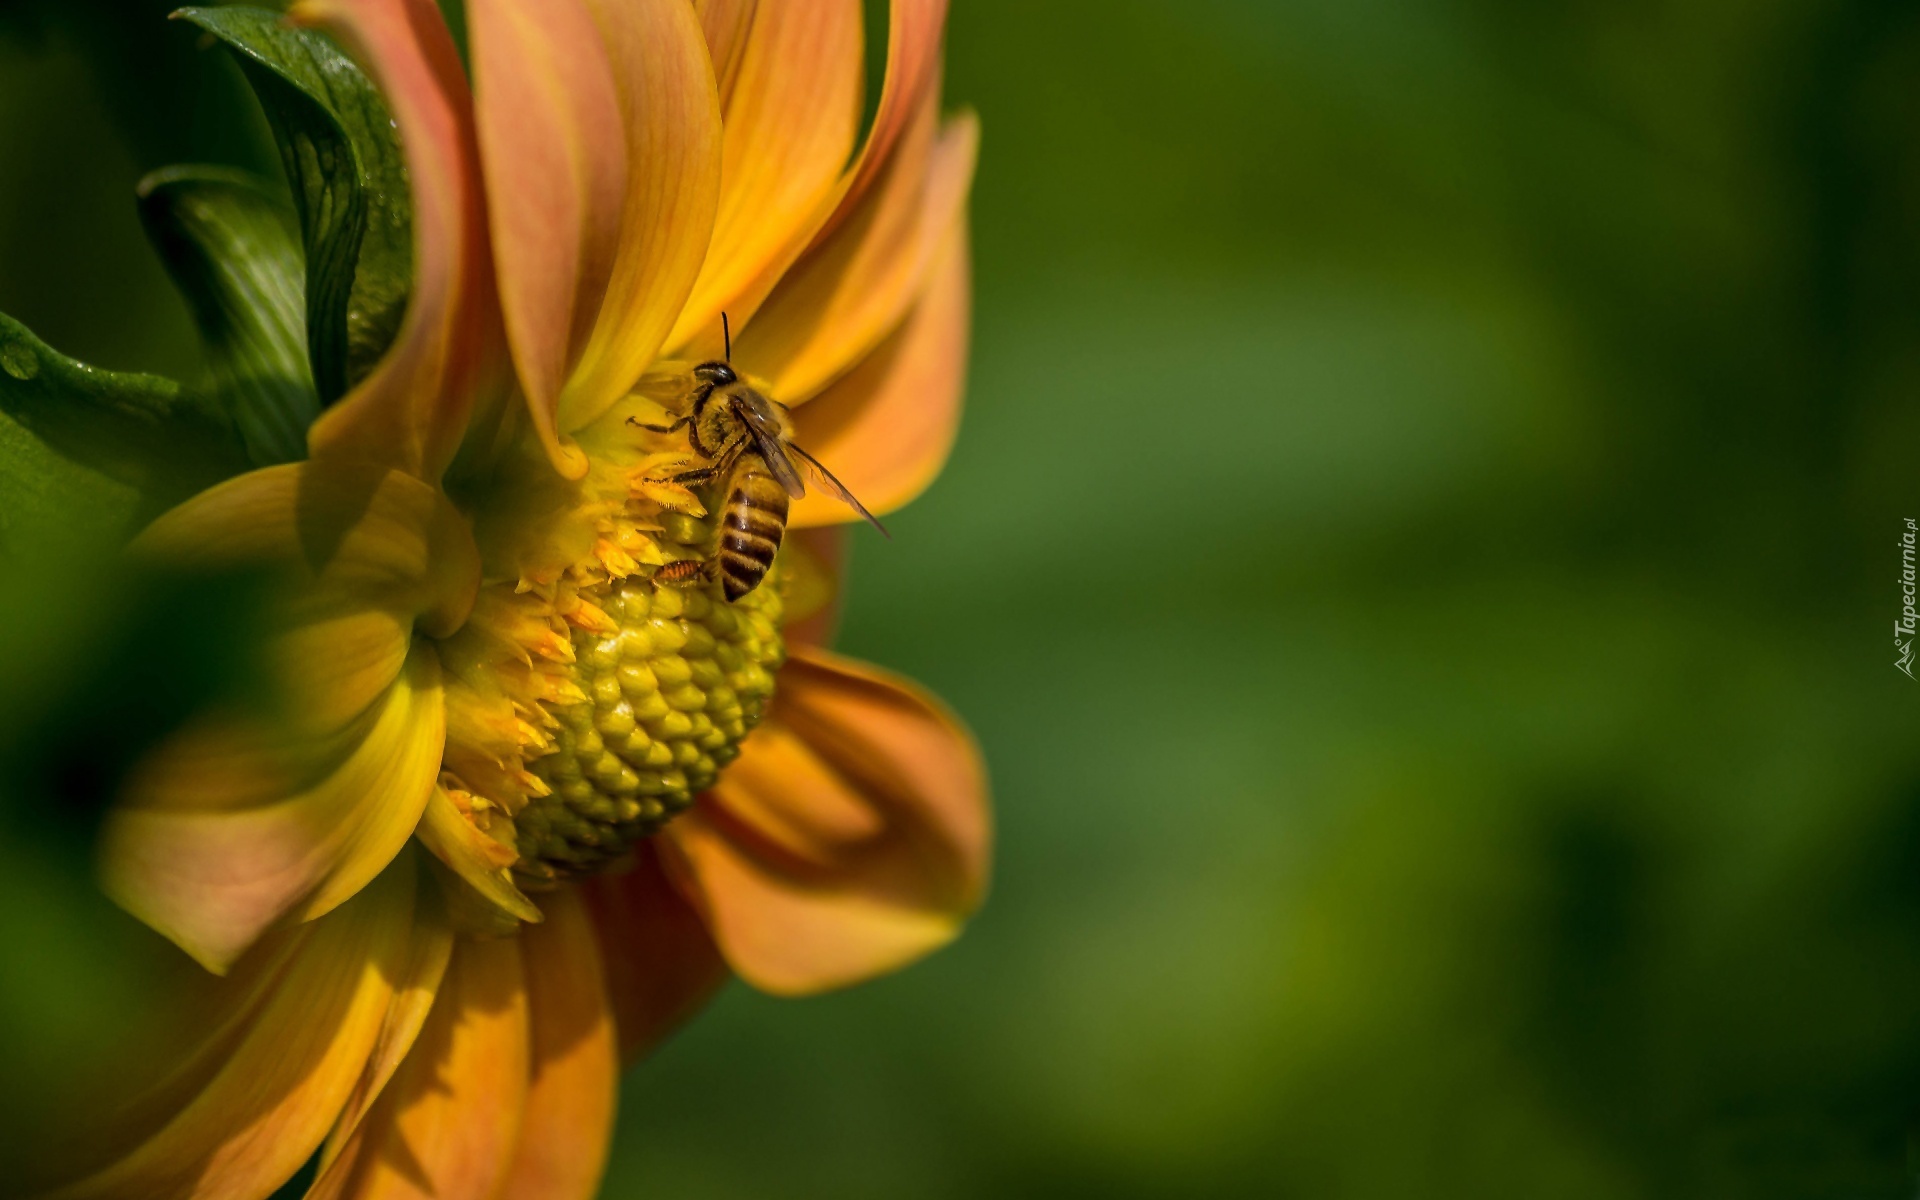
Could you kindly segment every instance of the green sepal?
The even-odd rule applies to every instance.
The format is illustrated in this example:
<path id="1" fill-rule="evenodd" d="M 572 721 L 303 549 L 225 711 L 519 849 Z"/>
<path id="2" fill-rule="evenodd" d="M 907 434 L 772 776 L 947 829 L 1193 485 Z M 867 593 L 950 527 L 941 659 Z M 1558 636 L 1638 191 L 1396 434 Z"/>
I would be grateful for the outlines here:
<path id="1" fill-rule="evenodd" d="M 390 113 L 369 77 L 321 34 L 289 25 L 281 14 L 260 8 L 231 6 L 216 8 L 184 8 L 175 13 L 220 39 L 234 54 L 264 108 L 280 150 L 300 220 L 307 266 L 306 321 L 312 376 L 322 403 L 331 403 L 368 372 L 397 334 L 411 284 L 411 208 L 405 164 Z"/>
<path id="2" fill-rule="evenodd" d="M 249 468 L 239 434 L 217 403 L 160 376 L 104 371 L 62 356 L 14 319 L 0 313 L 0 530 L 27 524 L 45 532 L 84 527 L 95 530 L 124 529 L 132 520 Z"/>
<path id="3" fill-rule="evenodd" d="M 248 172 L 218 166 L 180 166 L 153 172 L 139 184 L 140 208 L 145 227 L 189 305 L 204 340 L 212 379 L 209 391 L 230 416 L 256 466 L 293 461 L 305 457 L 306 431 L 320 409 L 307 358 L 304 311 L 304 260 L 296 216 L 288 199 Z"/>

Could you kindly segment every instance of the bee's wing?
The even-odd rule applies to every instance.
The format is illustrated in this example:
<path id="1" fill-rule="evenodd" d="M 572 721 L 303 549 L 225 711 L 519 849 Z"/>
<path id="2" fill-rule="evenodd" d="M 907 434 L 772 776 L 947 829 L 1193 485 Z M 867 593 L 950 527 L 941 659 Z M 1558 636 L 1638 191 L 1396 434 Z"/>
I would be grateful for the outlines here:
<path id="1" fill-rule="evenodd" d="M 778 437 L 767 433 L 750 421 L 748 427 L 756 443 L 759 454 L 766 463 L 770 472 L 791 498 L 798 499 L 805 495 L 805 487 L 787 452 L 788 444 Z"/>
<path id="2" fill-rule="evenodd" d="M 882 523 L 817 459 L 795 443 L 788 442 L 787 446 L 805 465 L 809 474 L 822 491 L 849 506 L 884 535 L 890 538 L 890 534 Z"/>
<path id="3" fill-rule="evenodd" d="M 753 398 L 762 400 L 761 404 L 736 401 L 732 406 L 733 412 L 739 416 L 753 437 L 760 455 L 766 462 L 771 473 L 791 498 L 798 499 L 805 495 L 804 484 L 785 450 L 787 444 L 783 429 L 763 398 L 754 393 Z"/>

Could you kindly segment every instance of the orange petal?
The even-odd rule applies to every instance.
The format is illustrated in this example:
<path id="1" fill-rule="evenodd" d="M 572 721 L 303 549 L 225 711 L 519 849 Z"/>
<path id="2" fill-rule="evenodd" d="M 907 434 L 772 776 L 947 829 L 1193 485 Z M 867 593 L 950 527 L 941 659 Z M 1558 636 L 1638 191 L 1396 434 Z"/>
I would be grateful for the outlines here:
<path id="1" fill-rule="evenodd" d="M 911 501 L 939 474 L 957 434 L 968 349 L 970 279 L 965 225 L 960 223 L 938 255 L 927 289 L 904 324 L 848 375 L 794 413 L 797 441 L 825 463 L 873 512 L 885 514 Z M 835 524 L 857 519 L 845 506 L 813 489 L 791 509 L 791 527 Z"/>
<path id="2" fill-rule="evenodd" d="M 891 0 L 888 51 L 882 94 L 871 129 L 836 209 L 823 228 L 822 236 L 834 229 L 858 204 L 888 164 L 899 140 L 922 108 L 937 98 L 940 87 L 940 60 L 949 0 Z"/>
<path id="3" fill-rule="evenodd" d="M 989 852 L 989 819 L 983 768 L 971 737 L 938 702 L 906 681 L 811 647 L 799 646 L 782 671 L 775 710 L 716 789 L 668 827 L 669 867 L 701 911 L 730 965 L 745 979 L 770 993 L 805 994 L 842 986 L 904 965 L 950 940 L 982 896 Z"/>
<path id="4" fill-rule="evenodd" d="M 600 940 L 607 985 L 617 1024 L 623 1061 L 631 1062 L 648 1052 L 706 1003 L 727 976 L 727 968 L 697 912 L 667 881 L 652 842 L 635 847 L 636 868 L 625 874 L 602 874 L 584 888 Z"/>
<path id="5" fill-rule="evenodd" d="M 415 269 L 407 311 L 395 342 L 375 369 L 346 397 L 323 414 L 308 434 L 312 456 L 392 465 L 425 479 L 437 479 L 455 453 L 469 416 L 492 320 L 491 271 L 471 106 L 458 53 L 433 0 L 298 0 L 289 13 L 294 19 L 327 27 L 358 54 L 382 89 L 400 129 L 411 182 Z"/>
<path id="6" fill-rule="evenodd" d="M 582 0 L 551 0 L 535 6 L 516 0 L 469 0 L 467 7 L 475 81 L 474 98 L 502 311 L 511 350 L 535 429 L 562 475 L 577 479 L 588 470 L 584 453 L 558 436 L 557 409 L 583 328 L 588 327 L 611 271 L 628 168 L 627 149 L 613 75 L 594 18 Z"/>
<path id="7" fill-rule="evenodd" d="M 93 1115 L 88 1148 L 92 1174 L 44 1195 L 43 1200 L 140 1197 L 144 1200 L 256 1200 L 284 1182 L 314 1151 L 349 1097 L 384 1030 L 398 979 L 411 988 L 420 981 L 408 968 L 416 952 L 410 936 L 416 871 L 408 863 L 325 920 L 288 934 L 289 945 L 262 955 L 262 970 L 243 970 L 230 979 L 211 981 L 200 1002 L 208 1036 L 182 1056 L 182 1069 L 167 1075 L 158 1089 L 123 1101 L 124 1110 L 157 1118 L 157 1126 L 122 1152 L 114 1152 L 107 1132 L 119 1124 L 108 1110 Z M 188 1094 L 178 1095 L 183 1082 L 195 1085 Z"/>
<path id="8" fill-rule="evenodd" d="M 529 994 L 532 1043 L 532 1079 L 517 1152 L 499 1196 L 563 1200 L 590 1200 L 599 1185 L 611 1139 L 619 1070 L 616 1034 L 593 924 L 577 891 L 569 888 L 548 900 L 548 923 L 521 934 Z"/>
<path id="9" fill-rule="evenodd" d="M 122 803 L 108 816 L 101 844 L 102 883 L 113 899 L 216 973 L 222 972 L 277 919 L 310 920 L 336 908 L 381 872 L 411 837 L 433 788 L 445 739 L 438 663 L 430 647 L 416 644 L 401 673 L 375 704 L 335 737 L 285 744 L 268 730 L 232 717 L 206 719 L 162 748 L 135 772 Z"/>
<path id="10" fill-rule="evenodd" d="M 362 1073 L 323 1147 L 321 1166 L 323 1173 L 336 1159 L 411 1050 L 432 1009 L 452 955 L 455 937 L 443 911 L 430 892 L 421 896 L 415 910 L 408 959 L 394 981 L 394 988 L 385 1019 Z"/>
<path id="11" fill-rule="evenodd" d="M 694 7 L 700 21 L 719 88 L 720 99 L 724 103 L 731 94 L 757 6 L 757 0 L 695 0 Z"/>
<path id="12" fill-rule="evenodd" d="M 843 584 L 848 554 L 847 530 L 844 525 L 791 530 L 786 541 L 790 575 L 787 620 L 782 632 L 789 645 L 803 644 L 824 647 L 831 646 L 838 628 L 844 597 Z"/>
<path id="13" fill-rule="evenodd" d="M 748 372 L 771 381 L 773 394 L 789 405 L 804 402 L 841 375 L 895 329 L 927 285 L 936 256 L 961 218 L 976 159 L 978 123 L 969 115 L 956 120 L 936 139 L 938 95 L 929 91 L 918 120 L 910 126 L 877 185 L 832 234 L 814 246 L 785 276 L 736 345 L 736 359 Z"/>
<path id="14" fill-rule="evenodd" d="M 732 271 L 709 269 L 695 295 L 668 342 L 684 356 L 719 347 L 713 328 L 715 312 L 728 309 L 737 329 L 745 329 L 758 307 L 803 250 L 847 220 L 896 152 L 897 144 L 916 114 L 937 104 L 940 52 L 948 0 L 892 0 L 886 77 L 872 128 L 853 163 L 821 191 L 811 213 L 799 220 L 764 225 L 750 256 L 734 259 Z M 735 125 L 747 122 L 749 109 L 736 114 L 742 96 L 755 96 L 754 56 L 771 35 L 762 30 L 777 20 L 775 7 L 721 2 L 703 4 L 700 11 L 720 78 L 731 150 Z M 759 263 L 748 270 L 741 260 Z"/>
<path id="15" fill-rule="evenodd" d="M 498 1195 L 516 1144 L 526 1100 L 530 1059 L 526 984 L 518 939 L 458 942 L 437 1000 L 413 1047 L 374 1106 L 309 1192 L 309 1200 L 396 1200 L 489 1200 Z"/>
<path id="16" fill-rule="evenodd" d="M 694 344 L 719 350 L 721 311 L 729 310 L 739 328 L 820 226 L 844 185 L 842 171 L 853 150 L 859 121 L 862 80 L 862 18 L 859 0 L 812 0 L 808 3 L 770 3 L 757 7 L 724 113 L 721 191 L 712 240 L 700 276 L 667 344 L 679 352 Z"/>
<path id="17" fill-rule="evenodd" d="M 712 233 L 720 191 L 722 137 L 718 94 L 700 25 L 683 0 L 587 0 L 599 22 L 617 82 L 626 138 L 628 168 L 617 255 L 598 318 L 574 375 L 560 401 L 559 428 L 568 432 L 589 423 L 628 391 L 657 356 L 700 271 Z"/>

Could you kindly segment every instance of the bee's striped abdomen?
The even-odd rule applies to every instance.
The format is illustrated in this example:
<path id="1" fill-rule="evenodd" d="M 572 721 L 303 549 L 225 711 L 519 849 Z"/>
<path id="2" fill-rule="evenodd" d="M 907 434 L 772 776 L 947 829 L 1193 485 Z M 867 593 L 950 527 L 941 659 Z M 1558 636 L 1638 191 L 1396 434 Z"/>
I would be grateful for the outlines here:
<path id="1" fill-rule="evenodd" d="M 764 461 L 757 455 L 744 455 L 733 476 L 724 511 L 718 559 L 725 597 L 731 603 L 751 591 L 765 578 L 781 543 L 790 505 L 784 488 L 768 474 Z"/>

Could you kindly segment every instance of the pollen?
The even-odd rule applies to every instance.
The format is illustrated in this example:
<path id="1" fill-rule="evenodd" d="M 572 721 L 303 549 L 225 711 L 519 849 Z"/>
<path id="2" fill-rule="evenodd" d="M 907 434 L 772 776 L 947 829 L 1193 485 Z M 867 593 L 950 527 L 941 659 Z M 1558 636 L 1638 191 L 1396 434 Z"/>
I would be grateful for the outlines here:
<path id="1" fill-rule="evenodd" d="M 601 595 L 581 597 L 607 619 L 572 626 L 572 661 L 565 667 L 580 699 L 545 706 L 556 720 L 547 752 L 527 762 L 540 785 L 514 818 L 520 860 L 513 870 L 522 887 L 535 890 L 590 873 L 623 855 L 634 842 L 655 832 L 714 782 L 764 715 L 783 656 L 781 579 L 775 577 L 731 605 L 710 590 L 658 586 L 639 578 L 610 583 Z"/>

